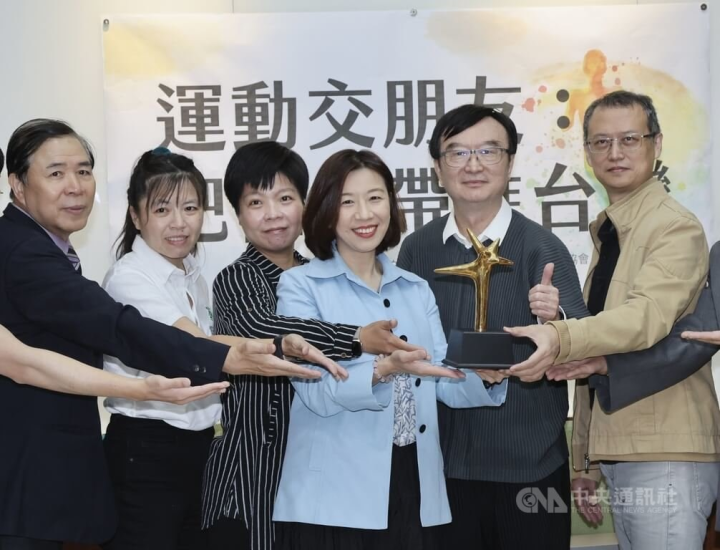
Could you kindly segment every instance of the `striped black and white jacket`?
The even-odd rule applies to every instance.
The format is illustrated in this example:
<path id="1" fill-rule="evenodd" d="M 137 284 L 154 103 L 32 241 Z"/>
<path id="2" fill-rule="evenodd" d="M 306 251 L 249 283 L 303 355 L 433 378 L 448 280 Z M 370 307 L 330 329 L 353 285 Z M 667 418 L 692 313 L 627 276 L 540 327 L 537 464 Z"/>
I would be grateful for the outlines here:
<path id="1" fill-rule="evenodd" d="M 285 450 L 293 388 L 286 377 L 230 376 L 231 386 L 222 397 L 222 435 L 213 441 L 204 477 L 202 528 L 208 528 L 220 518 L 242 518 L 249 530 L 252 550 L 268 550 L 273 547 L 274 531 L 271 519 Z M 258 251 L 252 244 L 248 244 L 246 251 L 233 263 L 220 272 L 213 284 L 214 314 L 214 333 L 251 338 L 271 338 L 279 334 L 296 333 L 318 348 L 328 357 L 337 360 L 349 357 L 357 326 L 328 324 L 324 322 L 276 315 L 276 288 L 283 270 Z M 308 261 L 296 252 L 297 263 L 303 264 Z"/>

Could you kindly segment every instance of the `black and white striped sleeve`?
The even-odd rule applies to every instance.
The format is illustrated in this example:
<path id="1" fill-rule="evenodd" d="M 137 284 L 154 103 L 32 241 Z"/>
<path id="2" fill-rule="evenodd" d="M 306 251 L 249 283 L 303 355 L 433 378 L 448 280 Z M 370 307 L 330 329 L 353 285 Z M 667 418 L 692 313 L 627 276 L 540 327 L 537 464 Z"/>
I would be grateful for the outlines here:
<path id="1" fill-rule="evenodd" d="M 235 263 L 222 270 L 215 280 L 213 286 L 214 312 L 214 333 L 252 338 L 271 338 L 279 334 L 295 333 L 300 335 L 330 358 L 336 360 L 346 359 L 351 356 L 353 338 L 358 328 L 352 325 L 332 324 L 313 319 L 280 316 L 275 313 L 277 301 L 269 282 L 262 276 L 262 272 L 254 266 L 241 263 Z"/>

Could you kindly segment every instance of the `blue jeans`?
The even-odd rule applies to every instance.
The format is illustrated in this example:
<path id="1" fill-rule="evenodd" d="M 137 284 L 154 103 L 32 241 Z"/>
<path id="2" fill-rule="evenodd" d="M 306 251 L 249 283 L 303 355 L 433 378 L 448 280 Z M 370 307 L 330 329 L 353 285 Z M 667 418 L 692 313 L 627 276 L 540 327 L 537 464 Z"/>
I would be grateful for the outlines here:
<path id="1" fill-rule="evenodd" d="M 601 470 L 607 482 L 609 490 L 608 500 L 612 508 L 615 530 L 621 550 L 701 550 L 707 530 L 707 520 L 717 496 L 720 473 L 720 463 L 678 462 L 620 462 L 616 463 L 601 463 Z"/>

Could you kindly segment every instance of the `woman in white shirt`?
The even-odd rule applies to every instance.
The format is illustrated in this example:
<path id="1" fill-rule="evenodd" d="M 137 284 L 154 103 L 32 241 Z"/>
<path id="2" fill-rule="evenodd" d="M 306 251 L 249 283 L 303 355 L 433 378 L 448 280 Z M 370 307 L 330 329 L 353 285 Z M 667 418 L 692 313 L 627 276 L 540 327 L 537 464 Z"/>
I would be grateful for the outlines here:
<path id="1" fill-rule="evenodd" d="M 138 402 L 120 398 L 107 398 L 105 406 L 112 414 L 105 440 L 105 450 L 118 508 L 119 525 L 115 536 L 105 547 L 112 550 L 141 549 L 153 550 L 200 549 L 205 547 L 200 526 L 201 482 L 208 451 L 221 410 L 219 398 L 214 395 L 185 405 L 175 405 L 158 402 Z M 160 148 L 144 153 L 133 170 L 128 190 L 128 212 L 118 248 L 118 260 L 106 275 L 103 286 L 115 300 L 136 308 L 145 316 L 203 337 L 211 335 L 212 317 L 207 286 L 194 253 L 201 233 L 207 194 L 207 182 L 189 158 Z M 295 334 L 273 343 L 286 354 L 314 356 L 338 376 L 346 375 L 342 369 L 322 357 L 317 350 Z M 147 377 L 148 373 L 127 367 L 115 357 L 105 357 L 105 370 L 133 377 Z"/>

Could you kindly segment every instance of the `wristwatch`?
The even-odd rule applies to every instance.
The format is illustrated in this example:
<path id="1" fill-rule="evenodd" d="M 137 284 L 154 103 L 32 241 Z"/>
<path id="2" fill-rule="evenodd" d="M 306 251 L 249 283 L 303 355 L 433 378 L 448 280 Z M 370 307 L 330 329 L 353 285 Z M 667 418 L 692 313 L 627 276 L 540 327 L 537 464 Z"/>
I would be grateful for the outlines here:
<path id="1" fill-rule="evenodd" d="M 284 334 L 282 335 L 278 335 L 273 338 L 273 343 L 275 347 L 275 351 L 274 351 L 273 355 L 280 359 L 284 359 L 283 344 L 283 340 L 285 336 Z"/>
<path id="2" fill-rule="evenodd" d="M 353 338 L 351 346 L 351 358 L 356 359 L 360 357 L 363 353 L 362 344 L 359 337 L 360 333 L 361 327 L 358 327 Z"/>

